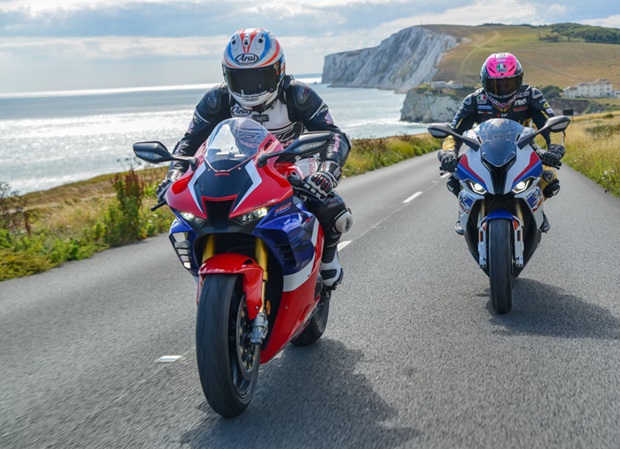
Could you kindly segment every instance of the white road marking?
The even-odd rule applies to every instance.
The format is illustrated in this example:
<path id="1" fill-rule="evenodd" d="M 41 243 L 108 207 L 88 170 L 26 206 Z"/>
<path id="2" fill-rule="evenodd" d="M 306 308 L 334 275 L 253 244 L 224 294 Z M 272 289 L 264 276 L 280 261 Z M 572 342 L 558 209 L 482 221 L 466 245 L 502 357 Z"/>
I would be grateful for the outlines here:
<path id="1" fill-rule="evenodd" d="M 183 356 L 177 355 L 166 355 L 168 356 L 163 356 L 159 358 L 156 362 L 161 363 L 172 363 L 177 361 Z"/>
<path id="2" fill-rule="evenodd" d="M 343 241 L 338 244 L 338 251 L 341 251 L 353 241 Z"/>
<path id="3" fill-rule="evenodd" d="M 408 203 L 410 202 L 422 194 L 423 192 L 420 191 L 415 193 L 403 201 L 403 203 Z"/>

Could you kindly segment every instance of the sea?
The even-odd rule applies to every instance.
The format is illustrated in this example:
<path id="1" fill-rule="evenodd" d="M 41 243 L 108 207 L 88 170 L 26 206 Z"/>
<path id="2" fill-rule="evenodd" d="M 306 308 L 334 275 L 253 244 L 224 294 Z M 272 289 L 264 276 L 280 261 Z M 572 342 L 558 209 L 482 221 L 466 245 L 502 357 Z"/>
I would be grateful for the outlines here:
<path id="1" fill-rule="evenodd" d="M 139 141 L 158 140 L 171 150 L 187 129 L 195 106 L 206 90 L 214 84 L 49 92 L 23 94 L 0 95 L 0 182 L 8 183 L 11 190 L 21 194 L 49 189 L 64 184 L 141 167 L 132 150 L 132 144 Z M 405 95 L 384 90 L 355 88 L 336 88 L 320 83 L 320 77 L 297 77 L 302 81 L 309 83 L 328 105 L 335 123 L 352 138 L 372 138 L 423 133 L 427 129 L 424 125 L 398 121 Z"/>

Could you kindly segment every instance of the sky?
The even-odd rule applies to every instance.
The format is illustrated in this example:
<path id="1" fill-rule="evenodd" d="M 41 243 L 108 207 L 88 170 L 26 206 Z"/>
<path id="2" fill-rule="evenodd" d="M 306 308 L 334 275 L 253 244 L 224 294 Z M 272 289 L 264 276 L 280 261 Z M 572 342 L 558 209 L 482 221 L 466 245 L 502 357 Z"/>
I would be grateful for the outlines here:
<path id="1" fill-rule="evenodd" d="M 384 39 L 404 28 L 428 24 L 478 25 L 492 23 L 540 25 L 569 22 L 620 28 L 620 3 L 613 0 L 568 0 L 556 1 L 478 0 L 266 0 L 243 2 L 236 0 L 0 0 L 0 95 L 33 92 L 217 83 L 222 80 L 220 63 L 223 50 L 231 35 L 240 28 L 263 27 L 271 30 L 282 44 L 286 57 L 288 74 L 321 74 L 325 54 L 376 46 Z"/>

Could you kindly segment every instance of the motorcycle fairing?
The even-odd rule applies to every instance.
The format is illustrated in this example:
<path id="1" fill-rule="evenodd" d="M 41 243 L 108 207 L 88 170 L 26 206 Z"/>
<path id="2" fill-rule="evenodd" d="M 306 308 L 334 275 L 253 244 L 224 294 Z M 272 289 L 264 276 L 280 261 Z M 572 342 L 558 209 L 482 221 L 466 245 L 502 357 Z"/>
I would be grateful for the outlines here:
<path id="1" fill-rule="evenodd" d="M 256 227 L 252 234 L 263 240 L 277 260 L 282 269 L 284 277 L 285 291 L 294 290 L 300 284 L 298 278 L 311 267 L 315 258 L 315 247 L 317 243 L 319 226 L 317 218 L 307 211 L 302 203 L 295 198 L 290 198 L 277 207 L 272 207 L 267 215 Z M 285 211 L 277 212 L 284 207 Z"/>
<path id="2" fill-rule="evenodd" d="M 468 180 L 481 185 L 487 190 L 490 189 L 486 186 L 491 183 L 491 179 L 484 179 L 478 174 L 488 172 L 488 170 L 483 166 L 479 156 L 475 151 L 468 149 L 465 154 L 462 155 L 457 166 L 457 177 L 464 182 Z"/>
<path id="3" fill-rule="evenodd" d="M 193 276 L 197 276 L 199 267 L 195 263 L 196 258 L 194 257 L 193 250 L 193 244 L 196 237 L 196 234 L 190 225 L 180 218 L 175 218 L 171 224 L 169 232 L 169 239 L 181 263 Z"/>
<path id="4" fill-rule="evenodd" d="M 520 182 L 530 178 L 538 178 L 542 176 L 542 172 L 543 170 L 541 161 L 534 151 L 527 147 L 519 151 L 530 151 L 530 157 L 518 159 L 512 167 L 508 171 L 506 188 L 504 194 L 511 190 Z"/>

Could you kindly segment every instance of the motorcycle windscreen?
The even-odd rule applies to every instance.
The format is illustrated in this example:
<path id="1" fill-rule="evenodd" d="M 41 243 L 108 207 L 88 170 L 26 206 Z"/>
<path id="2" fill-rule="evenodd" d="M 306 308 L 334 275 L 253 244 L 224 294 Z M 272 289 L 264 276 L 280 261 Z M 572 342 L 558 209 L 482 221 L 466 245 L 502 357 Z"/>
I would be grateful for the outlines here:
<path id="1" fill-rule="evenodd" d="M 269 131 L 265 129 L 262 125 L 252 120 L 243 118 L 234 118 L 225 120 L 218 124 L 211 134 L 207 142 L 205 158 L 214 169 L 227 169 L 240 164 L 255 156 L 269 135 Z"/>
<path id="2" fill-rule="evenodd" d="M 513 121 L 505 119 L 493 119 L 484 122 L 477 127 L 476 131 L 482 143 L 480 149 L 482 159 L 494 167 L 503 167 L 516 157 L 518 148 L 516 143 L 519 137 L 523 132 L 523 126 Z"/>

